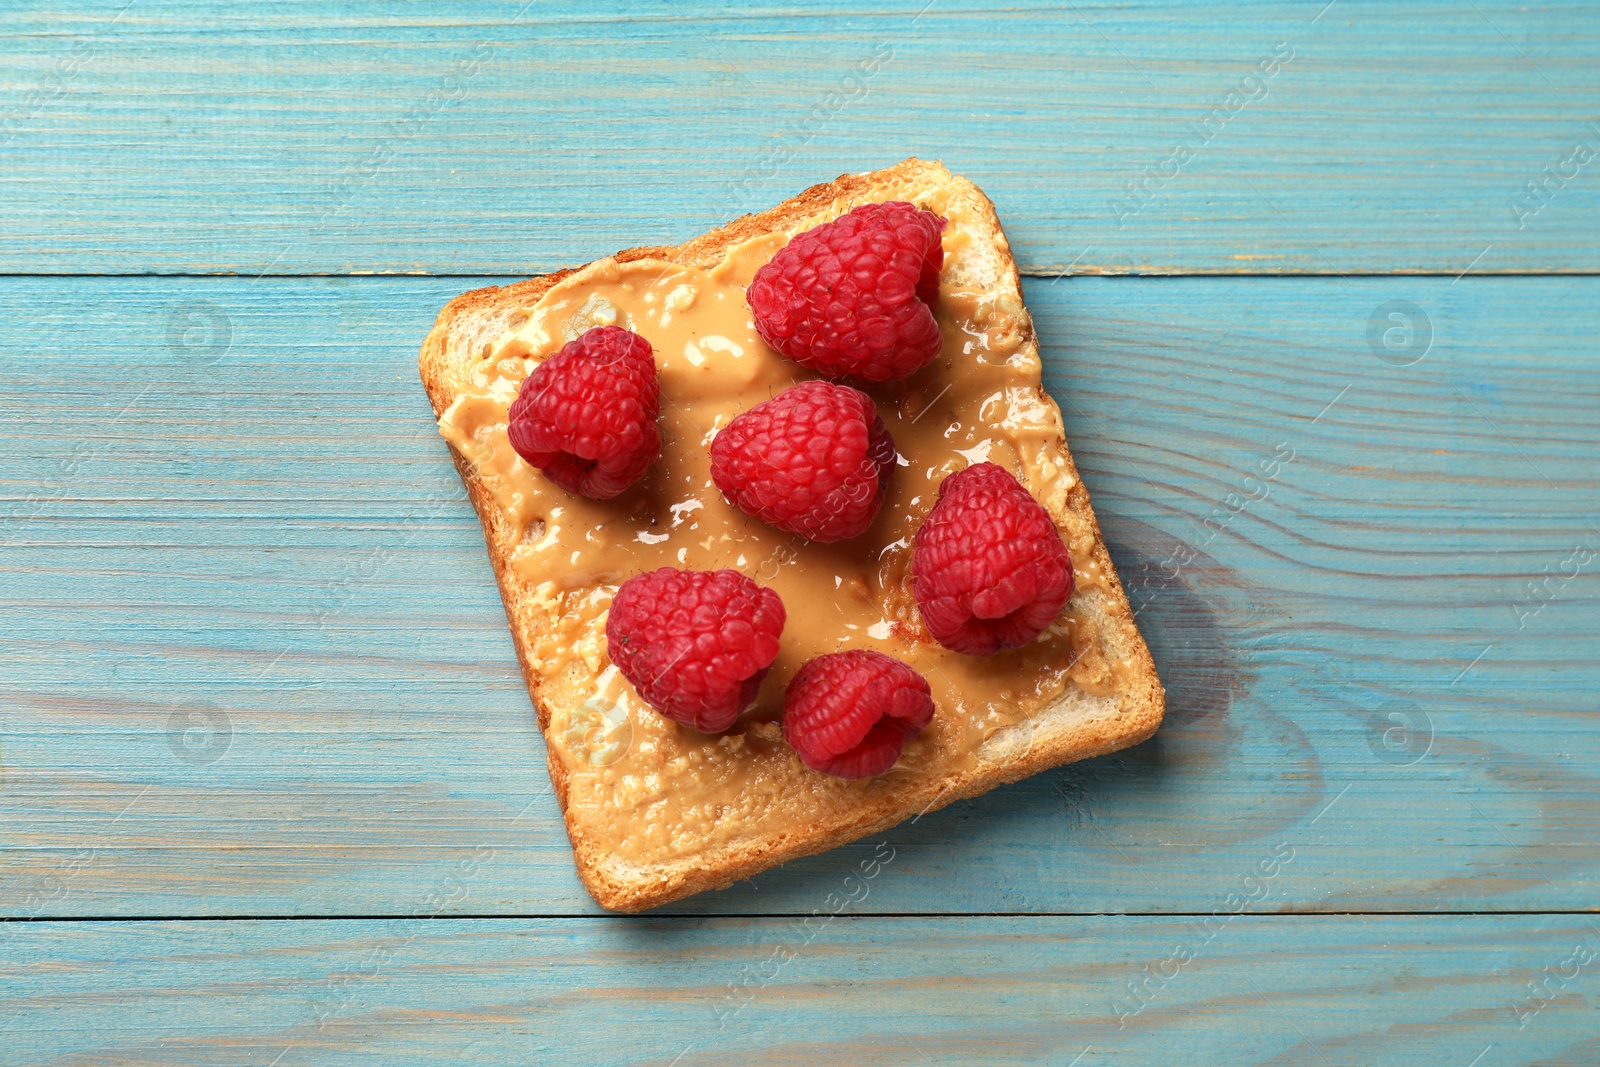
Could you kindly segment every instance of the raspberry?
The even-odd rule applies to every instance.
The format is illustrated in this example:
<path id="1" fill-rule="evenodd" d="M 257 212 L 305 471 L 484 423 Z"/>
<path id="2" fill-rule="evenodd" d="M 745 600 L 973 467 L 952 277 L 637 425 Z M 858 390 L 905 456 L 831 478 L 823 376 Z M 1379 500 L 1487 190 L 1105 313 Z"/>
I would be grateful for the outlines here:
<path id="1" fill-rule="evenodd" d="M 787 688 L 782 726 L 786 737 L 807 767 L 843 778 L 869 778 L 887 771 L 899 757 L 907 740 L 928 725 L 935 710 L 928 681 L 919 673 L 901 661 L 880 652 L 855 649 L 823 655 L 805 662 Z"/>
<path id="2" fill-rule="evenodd" d="M 741 510 L 778 528 L 820 542 L 840 541 L 862 534 L 878 515 L 896 459 L 895 446 L 870 397 L 854 388 L 810 380 L 790 388 L 733 419 L 713 440 L 710 451 L 712 478 L 721 492 Z"/>
<path id="3" fill-rule="evenodd" d="M 777 654 L 786 613 L 780 596 L 734 570 L 694 571 L 664 568 L 635 576 L 621 585 L 613 599 L 606 626 L 609 657 L 648 704 L 675 722 L 709 733 L 725 731 L 754 699 Z"/>
<path id="4" fill-rule="evenodd" d="M 641 477 L 660 452 L 661 444 L 657 423 L 659 389 L 651 345 L 643 337 L 613 325 L 589 330 L 542 362 L 525 381 L 509 413 L 508 438 L 519 455 L 566 491 L 600 500 L 616 496 Z"/>
<path id="5" fill-rule="evenodd" d="M 928 630 L 945 648 L 971 655 L 987 655 L 1028 644 L 1053 622 L 1073 590 L 1073 564 L 1050 515 L 1006 469 L 987 461 L 946 477 L 940 487 L 938 500 L 916 535 L 913 555 L 914 595 Z"/>
<path id="6" fill-rule="evenodd" d="M 943 342 L 934 315 L 943 256 L 940 235 L 946 220 L 903 201 L 861 205 L 838 219 L 799 234 L 757 271 L 746 295 L 759 334 L 774 350 L 821 374 L 837 377 L 851 375 L 872 383 L 905 378 L 938 357 Z"/>

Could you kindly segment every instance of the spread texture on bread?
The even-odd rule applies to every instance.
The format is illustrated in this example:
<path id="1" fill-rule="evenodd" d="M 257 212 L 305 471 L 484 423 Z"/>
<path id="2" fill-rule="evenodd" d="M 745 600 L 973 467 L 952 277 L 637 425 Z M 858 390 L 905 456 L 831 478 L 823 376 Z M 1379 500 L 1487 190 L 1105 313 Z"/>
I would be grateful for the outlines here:
<path id="1" fill-rule="evenodd" d="M 1150 737 L 1162 719 L 1163 693 L 1067 447 L 1058 408 L 1042 387 L 1040 358 L 1016 268 L 993 206 L 975 186 L 938 165 L 913 159 L 883 171 L 845 176 L 679 246 L 630 249 L 574 270 L 464 294 L 443 308 L 421 351 L 421 376 L 480 519 L 583 883 L 607 909 L 637 911 L 732 883 L 775 865 L 881 831 L 907 818 L 1060 764 L 1121 749 Z M 943 342 L 937 358 L 903 380 L 866 386 L 899 454 L 880 511 L 864 534 L 825 545 L 776 528 L 737 510 L 711 483 L 709 445 L 732 419 L 816 374 L 774 352 L 760 339 L 744 296 L 753 276 L 790 238 L 868 203 L 907 201 L 946 220 L 936 315 Z M 1070 555 L 1076 587 L 1058 619 L 1035 641 L 993 656 L 967 656 L 940 646 L 921 623 L 912 590 L 912 542 L 947 476 L 986 461 L 1004 467 L 1050 514 Z M 608 659 L 605 629 L 611 597 L 627 578 L 662 567 L 735 570 L 781 594 L 787 613 L 780 652 L 751 706 L 726 733 L 704 734 L 652 711 Z M 524 461 L 507 441 L 508 409 L 533 368 L 589 328 L 620 325 L 650 341 L 660 380 L 661 456 L 634 486 L 605 501 L 570 495 Z M 809 769 L 785 740 L 780 720 L 785 688 L 806 660 L 849 648 L 882 652 L 906 662 L 928 680 L 936 711 L 887 772 L 859 781 Z"/>

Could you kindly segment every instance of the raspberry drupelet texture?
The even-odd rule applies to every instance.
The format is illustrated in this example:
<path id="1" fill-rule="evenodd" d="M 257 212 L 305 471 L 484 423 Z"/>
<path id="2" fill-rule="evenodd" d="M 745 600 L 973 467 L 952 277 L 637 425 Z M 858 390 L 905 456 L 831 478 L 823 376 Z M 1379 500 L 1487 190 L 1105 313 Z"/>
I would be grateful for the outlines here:
<path id="1" fill-rule="evenodd" d="M 905 378 L 935 359 L 941 350 L 941 334 L 933 312 L 938 300 L 944 218 L 903 201 L 861 205 L 842 217 L 796 236 L 755 274 L 746 296 L 759 334 L 776 351 L 821 374 L 834 377 L 853 376 L 871 383 Z"/>
<path id="2" fill-rule="evenodd" d="M 715 436 L 710 449 L 712 478 L 720 491 L 739 509 L 778 528 L 822 543 L 857 537 L 871 526 L 881 507 L 896 460 L 895 446 L 870 397 L 854 388 L 810 380 L 790 388 L 735 418 Z"/>
<path id="3" fill-rule="evenodd" d="M 886 772 L 898 759 L 907 740 L 928 725 L 935 709 L 929 684 L 921 674 L 899 660 L 880 652 L 857 649 L 822 655 L 804 663 L 786 690 L 783 721 L 784 735 L 806 766 L 834 776 L 855 779 L 872 777 Z"/>
<path id="4" fill-rule="evenodd" d="M 601 500 L 616 496 L 640 478 L 662 450 L 658 427 L 659 387 L 651 346 L 643 337 L 618 327 L 606 326 L 587 331 L 541 363 L 525 381 L 509 412 L 508 438 L 519 455 L 567 492 Z"/>
<path id="5" fill-rule="evenodd" d="M 1073 591 L 1072 562 L 1050 515 L 1006 469 L 986 461 L 944 478 L 938 500 L 916 535 L 913 555 L 914 595 L 929 633 L 947 649 L 971 655 L 989 655 L 1028 644 L 1050 626 Z"/>
<path id="6" fill-rule="evenodd" d="M 649 706 L 678 723 L 709 733 L 727 730 L 754 699 L 777 654 L 786 614 L 780 595 L 733 570 L 695 571 L 665 568 L 635 576 L 621 585 L 613 600 L 606 624 L 608 655 Z"/>

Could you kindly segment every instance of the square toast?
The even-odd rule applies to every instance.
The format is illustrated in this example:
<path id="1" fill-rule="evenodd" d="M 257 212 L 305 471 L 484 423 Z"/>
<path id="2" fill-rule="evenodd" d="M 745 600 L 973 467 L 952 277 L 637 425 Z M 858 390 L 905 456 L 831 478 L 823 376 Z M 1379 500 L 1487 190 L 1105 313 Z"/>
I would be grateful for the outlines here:
<path id="1" fill-rule="evenodd" d="M 602 907 L 630 913 L 729 885 L 770 867 L 883 831 L 905 819 L 1058 765 L 1128 747 L 1153 735 L 1163 716 L 1164 694 L 1068 450 L 1059 410 L 1041 385 L 1041 363 L 1014 260 L 992 204 L 977 187 L 935 163 L 911 159 L 883 171 L 842 176 L 678 246 L 633 248 L 581 268 L 463 294 L 442 309 L 420 352 L 421 377 L 483 529 L 582 882 Z M 875 527 L 854 541 L 820 547 L 786 536 L 734 511 L 709 483 L 702 458 L 710 439 L 729 417 L 812 375 L 764 347 L 742 299 L 750 275 L 791 237 L 869 202 L 909 200 L 946 218 L 939 318 L 945 341 L 941 358 L 906 381 L 869 388 L 903 458 Z M 946 474 L 985 459 L 1007 466 L 1050 513 L 1069 548 L 1077 583 L 1059 621 L 1030 646 L 981 660 L 942 650 L 923 630 L 910 592 L 909 542 Z M 752 709 L 725 735 L 707 736 L 668 721 L 645 705 L 605 656 L 605 610 L 621 580 L 661 565 L 736 569 L 781 591 L 790 612 L 781 655 Z M 506 409 L 531 368 L 585 328 L 610 322 L 628 326 L 652 342 L 661 376 L 664 453 L 643 483 L 611 502 L 571 500 L 515 455 L 506 438 Z M 871 647 L 902 658 L 931 680 L 938 711 L 887 774 L 864 781 L 839 780 L 806 768 L 784 741 L 778 721 L 784 684 L 805 657 L 846 647 Z"/>

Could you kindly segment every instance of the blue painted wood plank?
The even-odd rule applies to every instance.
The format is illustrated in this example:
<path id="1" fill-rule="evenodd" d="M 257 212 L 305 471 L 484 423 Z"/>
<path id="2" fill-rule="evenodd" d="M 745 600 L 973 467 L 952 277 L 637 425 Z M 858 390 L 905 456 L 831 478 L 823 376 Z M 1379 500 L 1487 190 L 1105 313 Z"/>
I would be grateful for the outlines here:
<path id="1" fill-rule="evenodd" d="M 1600 12 L 1583 0 L 1530 5 L 1499 0 L 1446 8 L 1365 0 L 1050 3 L 1028 0 L 999 9 L 955 0 L 903 0 L 871 10 L 827 4 L 740 9 L 694 1 L 665 7 L 511 0 L 366 6 L 303 1 L 250 9 L 217 0 L 165 4 L 76 1 L 12 7 L 0 32 L 0 270 L 11 272 L 529 272 L 570 265 L 635 243 L 673 243 L 843 172 L 883 166 L 911 154 L 940 157 L 995 198 L 1025 271 L 1107 272 L 1551 272 L 1600 270 L 1600 110 Z"/>
<path id="2" fill-rule="evenodd" d="M 1027 293 L 1078 462 L 1169 691 L 1169 721 L 1147 746 L 1036 777 L 895 830 L 896 867 L 862 906 L 868 911 L 1043 912 L 1210 911 L 1237 893 L 1248 869 L 1279 843 L 1298 850 L 1257 910 L 1507 910 L 1591 907 L 1600 857 L 1600 736 L 1595 715 L 1600 474 L 1593 345 L 1600 323 L 1592 279 L 1120 279 L 1028 283 Z M 438 306 L 463 285 L 455 279 L 11 279 L 0 286 L 0 751 L 0 899 L 14 916 L 568 914 L 594 910 L 577 882 L 477 527 L 415 378 L 415 351 Z M 679 912 L 805 913 L 872 849 L 863 843 L 679 905 Z"/>
<path id="3" fill-rule="evenodd" d="M 1502 917 L 878 918 L 830 917 L 820 892 L 809 928 L 797 920 L 465 920 L 22 924 L 0 958 L 0 1060 L 8 1064 L 410 1065 L 539 1063 L 688 1065 L 937 1064 L 1219 1065 L 1588 1065 L 1599 1051 L 1595 973 L 1600 940 L 1593 921 L 1575 916 Z"/>

